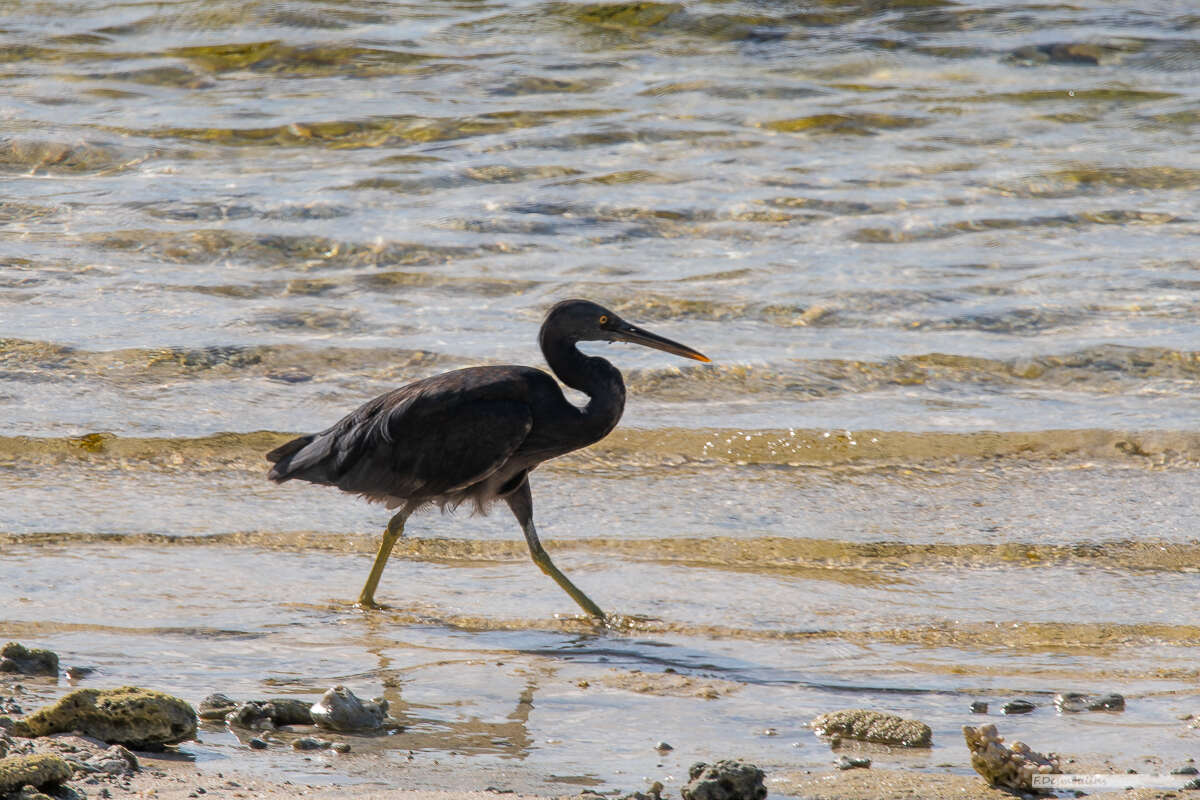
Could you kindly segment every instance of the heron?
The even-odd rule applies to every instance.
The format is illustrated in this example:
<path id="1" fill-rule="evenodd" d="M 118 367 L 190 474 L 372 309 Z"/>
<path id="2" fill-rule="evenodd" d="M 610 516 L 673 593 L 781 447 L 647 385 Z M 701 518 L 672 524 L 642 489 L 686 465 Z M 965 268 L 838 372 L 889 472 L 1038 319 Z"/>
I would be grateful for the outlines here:
<path id="1" fill-rule="evenodd" d="M 375 592 L 391 552 L 413 512 L 436 504 L 445 512 L 469 501 L 482 513 L 497 500 L 504 500 L 522 528 L 533 562 L 590 615 L 604 622 L 604 611 L 557 568 L 541 544 L 534 525 L 529 473 L 543 462 L 598 442 L 615 428 L 624 410 L 626 391 L 620 371 L 605 359 L 581 353 L 576 344 L 586 341 L 634 343 L 706 363 L 711 360 L 694 349 L 631 324 L 612 311 L 586 299 L 561 300 L 548 311 L 537 337 L 547 364 L 562 383 L 590 397 L 582 409 L 569 401 L 554 377 L 537 368 L 515 365 L 469 367 L 418 380 L 372 399 L 321 432 L 296 438 L 266 454 L 273 466 L 267 476 L 278 484 L 294 479 L 335 487 L 398 510 L 389 520 L 357 605 L 376 610 Z"/>

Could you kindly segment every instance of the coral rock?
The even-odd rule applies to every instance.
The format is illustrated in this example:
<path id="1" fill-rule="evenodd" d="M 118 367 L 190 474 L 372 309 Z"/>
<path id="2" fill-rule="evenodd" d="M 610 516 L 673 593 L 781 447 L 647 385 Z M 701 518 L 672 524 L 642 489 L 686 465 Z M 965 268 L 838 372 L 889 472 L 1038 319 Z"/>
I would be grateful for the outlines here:
<path id="1" fill-rule="evenodd" d="M 754 765 L 734 760 L 722 760 L 711 765 L 701 762 L 694 763 L 689 769 L 689 782 L 680 789 L 683 800 L 763 800 L 767 795 L 767 790 L 764 784 L 764 773 Z"/>
<path id="2" fill-rule="evenodd" d="M 820 715 L 813 720 L 811 724 L 818 734 L 887 745 L 911 747 L 927 747 L 931 745 L 932 732 L 929 726 L 924 723 L 890 714 L 863 709 L 850 709 Z"/>
<path id="3" fill-rule="evenodd" d="M 0 759 L 0 795 L 18 791 L 27 784 L 38 787 L 57 784 L 64 782 L 72 777 L 73 771 L 69 763 L 60 757 L 52 755 L 26 755 Z"/>
<path id="4" fill-rule="evenodd" d="M 106 690 L 82 689 L 69 693 L 52 706 L 45 707 L 14 724 L 12 733 L 19 736 L 36 737 L 65 732 L 78 731 L 101 740 L 135 749 L 153 750 L 194 737 L 196 730 L 196 715 L 191 706 L 184 701 L 160 692 L 132 687 Z"/>
<path id="5" fill-rule="evenodd" d="M 44 675 L 57 676 L 59 667 L 59 660 L 57 655 L 49 650 L 37 649 L 31 650 L 16 642 L 8 642 L 0 650 L 0 672 L 17 673 L 25 675 Z"/>
<path id="6" fill-rule="evenodd" d="M 971 765 L 990 785 L 1019 792 L 1029 792 L 1033 790 L 1032 777 L 1038 774 L 1060 774 L 1057 756 L 1047 755 L 1034 751 L 1022 742 L 1014 742 L 1010 748 L 1004 745 L 995 725 L 987 724 L 977 729 L 970 726 L 963 726 L 964 739 L 971 754 Z"/>

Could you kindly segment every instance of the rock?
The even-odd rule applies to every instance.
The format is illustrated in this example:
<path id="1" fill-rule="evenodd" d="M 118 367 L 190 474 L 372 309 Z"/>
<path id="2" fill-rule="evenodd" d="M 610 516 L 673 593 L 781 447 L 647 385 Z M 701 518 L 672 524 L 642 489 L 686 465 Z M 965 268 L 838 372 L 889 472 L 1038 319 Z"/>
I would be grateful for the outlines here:
<path id="1" fill-rule="evenodd" d="M 1196 766 L 1188 765 L 1183 766 L 1172 770 L 1170 774 L 1179 775 L 1197 775 L 1199 771 Z"/>
<path id="2" fill-rule="evenodd" d="M 1060 693 L 1055 695 L 1054 702 L 1055 707 L 1059 712 L 1068 713 L 1075 713 L 1085 711 L 1087 707 L 1086 700 L 1086 695 L 1075 693 Z"/>
<path id="3" fill-rule="evenodd" d="M 349 743 L 343 742 L 336 742 L 332 744 L 332 749 L 337 752 L 343 754 L 351 752 L 351 747 Z"/>
<path id="4" fill-rule="evenodd" d="M 674 749 L 672 745 L 665 741 L 659 741 L 655 746 L 656 750 L 662 753 L 668 752 Z"/>
<path id="5" fill-rule="evenodd" d="M 113 745 L 105 751 L 90 758 L 83 762 L 85 766 L 96 771 L 114 775 L 130 775 L 140 770 L 140 765 L 136 756 L 122 745 Z"/>
<path id="6" fill-rule="evenodd" d="M 383 725 L 387 717 L 388 702 L 382 698 L 364 702 L 343 686 L 335 686 L 327 691 L 318 702 L 311 706 L 311 717 L 317 726 L 334 731 L 357 731 L 377 729 Z"/>
<path id="7" fill-rule="evenodd" d="M 293 741 L 292 747 L 297 750 L 311 750 L 328 749 L 332 747 L 332 742 L 327 740 L 307 736 L 301 737 Z"/>
<path id="8" fill-rule="evenodd" d="M 18 793 L 10 796 L 17 800 L 55 800 L 55 798 L 40 791 L 34 785 L 25 785 Z"/>
<path id="9" fill-rule="evenodd" d="M 1064 713 L 1077 713 L 1085 711 L 1123 711 L 1126 704 L 1122 695 L 1114 693 L 1107 694 L 1096 698 L 1081 693 L 1061 693 L 1054 696 L 1054 705 L 1057 710 Z"/>
<path id="10" fill-rule="evenodd" d="M 1189 781 L 1179 788 L 1183 790 L 1193 791 L 1200 790 L 1200 778 Z"/>
<path id="11" fill-rule="evenodd" d="M 655 781 L 648 789 L 645 793 L 638 791 L 622 796 L 619 800 L 662 800 L 661 794 L 664 788 L 661 782 Z M 588 792 L 580 797 L 590 796 Z M 597 795 L 598 799 L 604 795 Z"/>
<path id="12" fill-rule="evenodd" d="M 200 719 L 211 720 L 223 720 L 229 713 L 237 708 L 238 702 L 222 693 L 215 693 L 207 696 L 200 703 L 197 710 Z"/>
<path id="13" fill-rule="evenodd" d="M 26 675 L 58 675 L 58 656 L 49 650 L 39 649 L 31 650 L 16 642 L 9 641 L 0 650 L 0 672 L 15 673 Z"/>
<path id="14" fill-rule="evenodd" d="M 842 756 L 836 763 L 836 767 L 840 770 L 846 770 L 860 768 L 869 768 L 871 764 L 871 760 L 866 757 L 860 757 Z"/>
<path id="15" fill-rule="evenodd" d="M 277 726 L 301 724 L 306 725 L 314 724 L 314 719 L 311 710 L 311 704 L 307 701 L 294 698 L 271 698 L 267 702 L 274 707 L 274 720 Z"/>
<path id="16" fill-rule="evenodd" d="M 689 782 L 680 789 L 682 800 L 763 800 L 767 795 L 767 790 L 764 784 L 764 773 L 754 765 L 734 760 L 722 760 L 712 765 L 701 762 L 694 763 L 689 769 Z"/>
<path id="17" fill-rule="evenodd" d="M 257 737 L 251 737 L 246 744 L 252 749 L 268 749 L 268 743 L 262 739 Z"/>
<path id="18" fill-rule="evenodd" d="M 7 696 L 0 696 L 0 713 L 18 715 L 23 714 L 23 708 L 20 706 L 15 697 Z"/>
<path id="19" fill-rule="evenodd" d="M 995 725 L 989 724 L 976 729 L 970 726 L 963 726 L 963 735 L 971 755 L 971 766 L 992 786 L 1019 792 L 1032 792 L 1032 777 L 1036 774 L 1060 774 L 1058 758 L 1052 754 L 1048 756 L 1034 751 L 1022 742 L 1014 742 L 1011 748 L 1004 745 Z"/>
<path id="20" fill-rule="evenodd" d="M 1098 45 L 1089 43 L 1052 43 L 1054 44 L 1031 45 L 1018 48 L 1010 53 L 1009 60 L 1028 64 L 1056 63 L 1060 64 L 1093 65 L 1101 64 L 1107 53 L 1106 49 Z"/>
<path id="21" fill-rule="evenodd" d="M 73 771 L 69 763 L 59 756 L 51 755 L 24 755 L 0 759 L 0 795 L 18 791 L 27 784 L 39 787 L 59 784 L 66 781 L 72 777 Z"/>
<path id="22" fill-rule="evenodd" d="M 1089 702 L 1087 706 L 1088 710 L 1093 711 L 1124 711 L 1125 707 L 1125 700 L 1122 695 L 1115 693 L 1111 693 L 1103 695 Z"/>
<path id="23" fill-rule="evenodd" d="M 314 722 L 310 704 L 304 701 L 288 698 L 274 698 L 269 700 L 247 701 L 225 715 L 226 722 L 231 725 L 257 730 L 272 730 L 283 725 L 310 724 Z"/>
<path id="24" fill-rule="evenodd" d="M 819 735 L 834 736 L 881 744 L 910 747 L 931 747 L 932 731 L 928 725 L 918 721 L 906 719 L 895 715 L 863 709 L 850 709 L 820 715 L 810 723 Z"/>
<path id="25" fill-rule="evenodd" d="M 78 731 L 109 743 L 121 744 L 134 749 L 153 750 L 194 737 L 196 730 L 196 715 L 191 706 L 184 701 L 160 692 L 132 687 L 122 687 L 117 689 L 80 689 L 66 695 L 53 705 L 42 708 L 26 718 L 16 721 L 12 731 L 17 736 L 38 737 L 63 732 Z"/>
<path id="26" fill-rule="evenodd" d="M 93 667 L 73 665 L 65 668 L 64 671 L 69 680 L 79 680 L 92 674 L 97 670 Z"/>
<path id="27" fill-rule="evenodd" d="M 1007 715 L 1024 714 L 1033 712 L 1036 708 L 1035 704 L 1027 700 L 1020 699 L 1010 701 L 1003 706 L 1001 712 Z"/>
<path id="28" fill-rule="evenodd" d="M 989 709 L 988 703 L 983 701 L 975 701 L 971 703 L 970 708 L 971 713 L 982 714 L 987 714 Z"/>

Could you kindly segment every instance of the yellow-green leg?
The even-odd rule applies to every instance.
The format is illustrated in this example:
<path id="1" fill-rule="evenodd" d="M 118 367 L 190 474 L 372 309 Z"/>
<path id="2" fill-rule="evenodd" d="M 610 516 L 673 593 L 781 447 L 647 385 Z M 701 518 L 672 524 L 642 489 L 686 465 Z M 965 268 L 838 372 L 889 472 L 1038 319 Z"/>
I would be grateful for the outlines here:
<path id="1" fill-rule="evenodd" d="M 551 577 L 585 612 L 601 621 L 606 619 L 604 612 L 583 592 L 570 581 L 553 563 L 550 557 L 541 544 L 536 532 L 532 518 L 532 499 L 527 479 L 520 487 L 505 498 L 521 526 L 525 535 L 533 561 L 543 573 Z"/>
<path id="2" fill-rule="evenodd" d="M 402 536 L 405 522 L 409 513 L 408 509 L 403 509 L 392 517 L 384 534 L 370 573 L 360 595 L 357 605 L 362 608 L 373 609 L 382 608 L 374 601 L 374 594 L 391 552 L 396 542 Z"/>

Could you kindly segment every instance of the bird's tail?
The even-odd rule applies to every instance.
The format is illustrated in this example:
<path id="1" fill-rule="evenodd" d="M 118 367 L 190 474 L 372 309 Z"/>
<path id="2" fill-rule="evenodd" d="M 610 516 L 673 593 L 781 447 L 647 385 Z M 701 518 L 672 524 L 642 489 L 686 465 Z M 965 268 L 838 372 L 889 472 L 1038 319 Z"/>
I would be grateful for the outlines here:
<path id="1" fill-rule="evenodd" d="M 268 475 L 269 480 L 281 483 L 295 477 L 302 477 L 294 473 L 308 464 L 298 465 L 293 466 L 293 460 L 295 456 L 303 451 L 316 439 L 318 435 L 314 434 L 300 437 L 292 440 L 274 449 L 266 454 L 266 459 L 274 464 Z M 311 459 L 301 459 L 306 463 Z"/>

